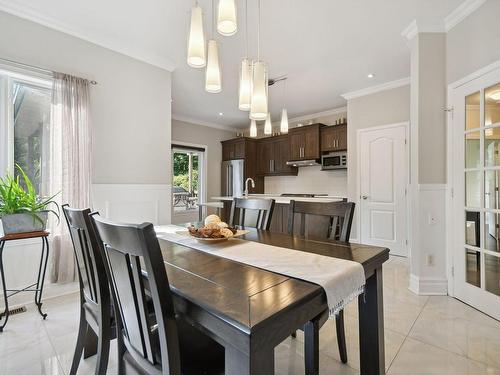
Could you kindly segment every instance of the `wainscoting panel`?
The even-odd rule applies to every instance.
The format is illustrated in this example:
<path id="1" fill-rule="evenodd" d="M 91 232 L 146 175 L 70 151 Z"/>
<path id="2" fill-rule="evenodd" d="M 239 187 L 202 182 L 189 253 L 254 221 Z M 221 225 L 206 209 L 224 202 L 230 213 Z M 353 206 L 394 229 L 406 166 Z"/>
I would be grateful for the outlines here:
<path id="1" fill-rule="evenodd" d="M 92 200 L 94 209 L 99 211 L 102 215 L 111 220 L 134 223 L 151 222 L 156 225 L 171 223 L 171 185 L 161 184 L 154 185 L 138 184 L 94 184 L 92 188 L 93 198 Z"/>

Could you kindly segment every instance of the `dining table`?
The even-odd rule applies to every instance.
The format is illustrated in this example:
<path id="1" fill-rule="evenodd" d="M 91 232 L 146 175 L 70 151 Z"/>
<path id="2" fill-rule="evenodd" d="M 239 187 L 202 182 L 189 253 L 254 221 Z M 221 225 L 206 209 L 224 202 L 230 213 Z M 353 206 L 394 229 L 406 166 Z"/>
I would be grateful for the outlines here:
<path id="1" fill-rule="evenodd" d="M 319 330 L 330 315 L 325 292 L 321 286 L 316 284 L 238 262 L 158 237 L 175 305 L 176 313 L 197 327 L 225 348 L 225 375 L 265 375 L 274 374 L 274 348 L 298 329 L 304 329 L 304 348 L 305 374 L 310 375 L 319 374 Z M 359 318 L 360 373 L 364 375 L 385 374 L 383 295 L 382 264 L 389 259 L 389 249 L 380 247 L 322 239 L 306 238 L 251 228 L 242 228 L 249 231 L 239 239 L 266 244 L 288 249 L 359 262 L 363 267 L 366 280 L 364 293 L 357 298 Z"/>

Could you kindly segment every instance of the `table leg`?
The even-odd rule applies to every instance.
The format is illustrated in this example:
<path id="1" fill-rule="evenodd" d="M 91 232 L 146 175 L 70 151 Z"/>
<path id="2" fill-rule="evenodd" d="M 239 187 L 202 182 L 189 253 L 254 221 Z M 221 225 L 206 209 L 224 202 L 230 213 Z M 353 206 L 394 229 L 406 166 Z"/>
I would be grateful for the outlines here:
<path id="1" fill-rule="evenodd" d="M 274 374 L 274 348 L 268 349 L 262 349 L 257 353 L 250 355 L 243 353 L 232 347 L 228 346 L 225 350 L 225 375 L 270 375 Z"/>
<path id="2" fill-rule="evenodd" d="M 3 263 L 3 252 L 5 244 L 5 241 L 0 241 L 0 271 L 4 301 L 4 308 L 5 308 L 3 313 L 0 313 L 0 320 L 4 317 L 6 318 L 5 319 L 3 323 L 0 327 L 0 332 L 3 332 L 3 330 L 7 323 L 9 316 L 8 298 L 7 293 L 6 287 L 4 270 Z"/>
<path id="3" fill-rule="evenodd" d="M 304 325 L 304 335 L 305 357 L 305 375 L 319 375 L 319 342 L 320 320 L 321 315 L 320 315 Z"/>
<path id="4" fill-rule="evenodd" d="M 384 328 L 383 305 L 383 289 L 382 268 L 381 266 L 375 270 L 373 275 L 366 280 L 365 294 L 358 297 L 359 322 L 360 354 L 360 375 L 378 375 L 385 374 Z"/>
<path id="5" fill-rule="evenodd" d="M 42 250 L 37 280 L 35 296 L 35 303 L 38 309 L 39 313 L 45 320 L 48 314 L 42 312 L 41 308 L 43 303 L 41 302 L 43 290 L 44 282 L 48 260 L 49 252 L 49 245 L 47 237 L 42 237 Z"/>

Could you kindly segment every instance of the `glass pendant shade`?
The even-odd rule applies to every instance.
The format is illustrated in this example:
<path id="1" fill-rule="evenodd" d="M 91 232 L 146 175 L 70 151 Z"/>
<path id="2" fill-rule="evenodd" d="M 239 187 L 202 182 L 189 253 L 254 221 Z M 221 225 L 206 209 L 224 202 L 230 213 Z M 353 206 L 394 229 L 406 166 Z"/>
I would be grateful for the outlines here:
<path id="1" fill-rule="evenodd" d="M 217 41 L 213 40 L 209 40 L 208 45 L 208 57 L 206 71 L 206 77 L 205 88 L 207 92 L 213 93 L 217 93 L 221 92 L 221 73 L 219 61 L 218 50 L 218 46 Z"/>
<path id="2" fill-rule="evenodd" d="M 205 39 L 203 29 L 203 22 L 202 9 L 197 5 L 192 8 L 191 15 L 191 20 L 189 37 L 188 42 L 188 52 L 187 61 L 188 65 L 192 67 L 199 68 L 206 66 L 205 45 Z"/>
<path id="3" fill-rule="evenodd" d="M 217 30 L 221 35 L 228 36 L 234 35 L 237 31 L 237 24 L 236 7 L 235 0 L 219 0 L 218 8 L 217 25 Z"/>
<path id="4" fill-rule="evenodd" d="M 257 137 L 257 129 L 256 122 L 255 120 L 251 120 L 250 131 L 250 137 L 254 137 L 253 138 Z"/>
<path id="5" fill-rule="evenodd" d="M 280 132 L 284 134 L 288 133 L 289 126 L 288 121 L 287 109 L 283 108 L 282 111 L 281 121 L 280 126 Z"/>
<path id="6" fill-rule="evenodd" d="M 271 135 L 272 133 L 272 125 L 271 120 L 270 113 L 268 113 L 265 121 L 264 132 L 265 135 Z"/>
<path id="7" fill-rule="evenodd" d="M 267 81 L 267 70 L 266 65 L 263 61 L 258 61 L 253 64 L 252 94 L 251 101 L 250 115 L 250 119 L 253 119 L 259 121 L 265 120 L 268 114 L 268 94 L 267 90 L 268 86 Z"/>
<path id="8" fill-rule="evenodd" d="M 250 109 L 251 98 L 252 90 L 252 62 L 246 58 L 242 60 L 240 74 L 239 97 L 239 109 L 245 111 L 249 111 Z"/>

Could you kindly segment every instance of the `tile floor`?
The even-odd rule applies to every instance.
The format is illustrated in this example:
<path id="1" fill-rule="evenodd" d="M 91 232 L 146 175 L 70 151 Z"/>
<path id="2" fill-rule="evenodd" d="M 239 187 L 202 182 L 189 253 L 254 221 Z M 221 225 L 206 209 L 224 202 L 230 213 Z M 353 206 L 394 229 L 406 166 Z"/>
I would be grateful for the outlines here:
<path id="1" fill-rule="evenodd" d="M 388 374 L 448 375 L 477 374 L 500 374 L 500 322 L 493 319 L 450 297 L 427 297 L 414 295 L 407 288 L 409 275 L 406 260 L 401 258 L 391 258 L 384 266 L 384 293 L 386 366 Z M 50 317 L 43 322 L 31 305 L 28 312 L 11 317 L 5 331 L 0 336 L 0 375 L 60 375 L 69 373 L 76 337 L 78 321 L 78 295 L 71 295 L 45 301 L 45 308 Z M 347 365 L 340 364 L 336 342 L 334 324 L 331 320 L 322 328 L 320 340 L 320 374 L 358 375 L 359 365 L 357 323 L 357 306 L 354 302 L 346 310 L 346 327 L 349 361 Z M 288 339 L 276 348 L 276 375 L 304 374 L 302 337 L 299 332 L 297 339 Z M 80 363 L 79 374 L 92 374 L 95 360 L 91 358 Z M 108 374 L 116 374 L 116 349 L 113 344 Z"/>

